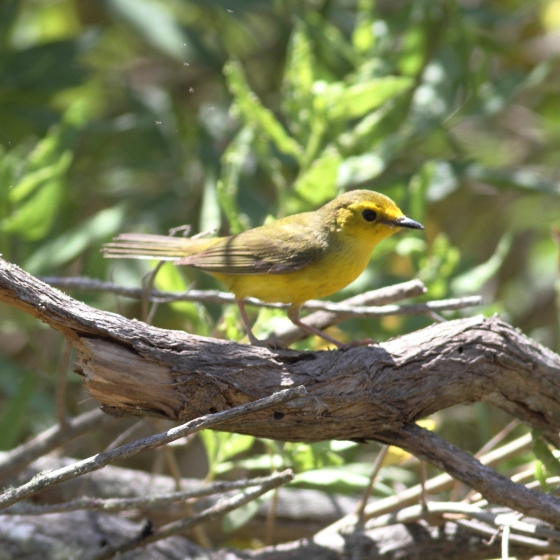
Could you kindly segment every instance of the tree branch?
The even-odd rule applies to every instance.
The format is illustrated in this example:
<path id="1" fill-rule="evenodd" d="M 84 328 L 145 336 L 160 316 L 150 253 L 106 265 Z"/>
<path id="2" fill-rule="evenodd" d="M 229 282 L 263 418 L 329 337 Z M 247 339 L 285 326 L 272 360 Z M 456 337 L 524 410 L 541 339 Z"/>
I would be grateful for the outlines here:
<path id="1" fill-rule="evenodd" d="M 150 436 L 93 456 L 53 472 L 41 473 L 25 484 L 13 489 L 9 489 L 0 495 L 0 509 L 5 508 L 53 485 L 90 472 L 100 469 L 109 464 L 158 447 L 195 432 L 208 428 L 214 428 L 224 422 L 236 417 L 244 417 L 248 415 L 292 400 L 306 395 L 305 387 L 299 386 L 294 388 L 279 391 L 270 396 L 220 412 L 196 419 L 162 433 Z"/>
<path id="2" fill-rule="evenodd" d="M 515 485 L 467 454 L 413 425 L 414 420 L 456 404 L 484 401 L 497 406 L 531 426 L 542 430 L 550 437 L 557 437 L 560 421 L 560 357 L 499 320 L 477 317 L 443 323 L 373 346 L 330 352 L 277 351 L 154 328 L 110 313 L 95 310 L 42 283 L 15 266 L 0 260 L 0 299 L 26 310 L 61 332 L 77 348 L 78 368 L 91 395 L 100 401 L 107 412 L 118 415 L 153 415 L 182 422 L 259 399 L 285 388 L 305 385 L 308 396 L 243 418 L 222 422 L 219 429 L 282 440 L 311 441 L 330 439 L 375 439 L 398 445 L 445 470 L 495 502 L 508 505 L 513 509 L 560 525 L 560 500 Z"/>

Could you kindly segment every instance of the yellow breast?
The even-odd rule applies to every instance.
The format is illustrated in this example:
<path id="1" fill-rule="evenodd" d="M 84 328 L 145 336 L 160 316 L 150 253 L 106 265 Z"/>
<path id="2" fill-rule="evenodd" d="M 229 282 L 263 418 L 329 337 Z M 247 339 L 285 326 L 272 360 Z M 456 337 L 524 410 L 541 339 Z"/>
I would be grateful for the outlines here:
<path id="1" fill-rule="evenodd" d="M 253 274 L 249 275 L 237 274 L 212 274 L 240 299 L 254 297 L 266 302 L 290 303 L 298 305 L 310 299 L 318 299 L 333 294 L 349 284 L 359 276 L 367 266 L 372 249 L 371 245 L 358 242 L 347 242 L 338 250 L 333 250 L 317 261 L 302 269 L 284 274 Z"/>

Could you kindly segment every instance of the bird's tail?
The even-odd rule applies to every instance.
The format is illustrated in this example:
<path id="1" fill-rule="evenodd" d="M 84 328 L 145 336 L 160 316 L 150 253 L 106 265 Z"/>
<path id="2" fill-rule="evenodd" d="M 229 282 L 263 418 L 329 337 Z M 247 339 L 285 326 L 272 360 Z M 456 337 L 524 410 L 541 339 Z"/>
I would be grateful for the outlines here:
<path id="1" fill-rule="evenodd" d="M 106 258 L 124 258 L 151 259 L 172 261 L 195 254 L 202 251 L 216 243 L 219 238 L 202 238 L 198 239 L 147 234 L 125 233 L 118 236 L 110 243 L 104 245 L 102 252 Z"/>

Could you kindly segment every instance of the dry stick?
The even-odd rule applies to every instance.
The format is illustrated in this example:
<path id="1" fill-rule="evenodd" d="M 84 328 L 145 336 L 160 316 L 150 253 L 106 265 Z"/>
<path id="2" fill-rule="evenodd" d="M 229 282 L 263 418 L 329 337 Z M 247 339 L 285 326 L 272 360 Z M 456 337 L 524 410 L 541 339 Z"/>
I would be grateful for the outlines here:
<path id="1" fill-rule="evenodd" d="M 396 496 L 391 497 L 379 500 L 371 505 L 365 512 L 366 519 L 372 518 L 387 512 L 393 511 L 398 508 L 413 504 L 420 498 L 422 491 L 422 485 L 419 484 L 401 492 Z M 490 466 L 494 466 L 515 456 L 531 448 L 532 442 L 532 436 L 528 434 L 478 458 L 483 465 Z M 425 492 L 436 493 L 449 489 L 454 485 L 455 479 L 445 472 L 425 482 Z"/>
<path id="2" fill-rule="evenodd" d="M 510 535 L 509 540 L 511 543 L 532 548 L 543 553 L 556 553 L 560 552 L 560 546 L 551 543 L 547 541 L 535 539 L 519 535 Z M 453 522 L 471 531 L 490 537 L 492 542 L 498 533 L 495 527 L 489 527 L 489 526 L 479 522 L 465 519 L 458 519 Z"/>
<path id="3" fill-rule="evenodd" d="M 84 434 L 99 427 L 105 426 L 116 421 L 116 419 L 104 413 L 99 409 L 95 409 L 69 420 L 65 430 L 58 424 L 46 430 L 31 440 L 4 454 L 0 461 L 0 480 L 15 474 L 38 458 Z"/>
<path id="4" fill-rule="evenodd" d="M 426 289 L 421 281 L 417 280 L 410 281 L 370 291 L 348 299 L 342 302 L 349 305 L 383 305 L 424 294 Z M 113 293 L 134 299 L 141 299 L 144 292 L 144 288 L 135 288 L 123 286 L 113 283 L 85 277 L 38 277 L 38 279 L 52 286 L 59 288 L 77 289 L 87 291 Z M 235 303 L 235 298 L 232 294 L 215 290 L 199 290 L 192 289 L 182 292 L 168 292 L 153 290 L 149 293 L 149 300 L 161 303 L 177 301 L 188 301 L 202 303 L 213 303 L 222 304 Z M 246 304 L 275 308 L 284 308 L 288 306 L 281 304 L 270 304 L 262 302 L 254 298 L 247 298 Z M 307 308 L 304 303 L 303 308 Z"/>
<path id="5" fill-rule="evenodd" d="M 72 478 L 97 470 L 113 462 L 130 457 L 138 453 L 150 450 L 166 444 L 176 439 L 205 428 L 214 427 L 223 422 L 229 421 L 306 395 L 305 387 L 299 386 L 294 388 L 280 391 L 268 397 L 213 414 L 203 416 L 162 433 L 127 444 L 110 451 L 99 454 L 55 471 L 35 476 L 31 481 L 14 489 L 10 489 L 0 495 L 0 510 L 51 486 Z"/>
<path id="6" fill-rule="evenodd" d="M 486 524 L 491 531 L 495 531 L 497 527 L 502 527 L 507 523 L 512 530 L 547 539 L 553 539 L 560 542 L 560 531 L 555 530 L 519 520 L 513 513 L 493 513 L 468 504 L 453 502 L 430 502 L 425 509 L 422 505 L 417 505 L 406 508 L 392 514 L 386 514 L 368 522 L 365 527 L 366 530 L 398 524 L 414 523 L 422 519 L 434 520 L 435 516 L 439 516 L 456 521 L 458 515 L 469 517 Z M 539 550 L 543 545 L 549 544 L 544 541 L 537 541 Z M 560 545 L 555 547 L 560 549 Z"/>
<path id="7" fill-rule="evenodd" d="M 368 486 L 362 498 L 359 503 L 355 513 L 357 516 L 360 523 L 364 522 L 364 512 L 372 492 L 378 474 L 390 447 L 389 445 L 383 445 L 378 454 L 374 462 L 373 467 Z"/>
<path id="8" fill-rule="evenodd" d="M 424 294 L 426 290 L 423 284 L 418 279 L 371 291 L 345 300 L 342 304 L 353 305 L 383 305 L 404 299 Z M 113 293 L 134 299 L 141 299 L 144 293 L 144 288 L 135 288 L 122 286 L 111 282 L 106 282 L 85 277 L 38 277 L 38 279 L 52 286 L 60 288 L 77 289 L 88 291 Z M 202 303 L 227 304 L 236 303 L 233 294 L 216 290 L 198 290 L 192 289 L 184 292 L 165 292 L 153 289 L 149 293 L 149 301 L 155 301 L 159 303 L 164 303 L 176 301 L 188 301 Z M 244 301 L 249 305 L 273 308 L 287 308 L 287 304 L 267 303 L 254 298 L 248 298 Z M 308 305 L 314 305 L 318 310 L 324 302 L 317 300 L 311 300 L 302 306 L 305 309 L 309 309 Z"/>
<path id="9" fill-rule="evenodd" d="M 420 500 L 420 504 L 426 511 L 428 502 L 427 496 L 428 494 L 426 489 L 427 475 L 426 462 L 422 460 L 420 461 L 421 489 Z"/>
<path id="10" fill-rule="evenodd" d="M 505 439 L 520 423 L 518 419 L 514 419 L 484 445 L 474 456 L 478 459 L 495 447 L 499 443 Z"/>
<path id="11" fill-rule="evenodd" d="M 141 319 L 148 324 L 150 324 L 158 304 L 158 302 L 153 302 L 152 308 L 148 310 L 149 295 L 153 288 L 156 276 L 161 268 L 165 263 L 165 261 L 160 261 L 142 280 L 143 286 L 141 300 Z"/>
<path id="12" fill-rule="evenodd" d="M 112 498 L 106 499 L 84 496 L 74 500 L 53 504 L 40 505 L 29 503 L 17 503 L 5 509 L 2 515 L 39 515 L 77 511 L 86 509 L 107 512 L 118 512 L 122 511 L 144 509 L 163 506 L 167 504 L 205 497 L 264 484 L 273 479 L 275 480 L 278 475 L 276 472 L 274 475 L 234 481 L 220 481 L 195 490 L 187 490 L 151 495 L 135 498 Z"/>
<path id="13" fill-rule="evenodd" d="M 450 311 L 480 305 L 483 299 L 479 296 L 468 296 L 468 297 L 407 305 L 361 306 L 348 305 L 344 302 L 336 303 L 313 300 L 307 301 L 302 307 L 308 310 L 320 310 L 338 314 L 343 314 L 349 317 L 357 316 L 364 317 L 382 317 L 392 315 L 415 315 L 441 311 Z M 235 297 L 231 294 L 217 291 L 190 290 L 187 292 L 161 292 L 157 290 L 151 290 L 149 300 L 158 302 L 187 301 L 206 303 L 236 303 Z M 65 279 L 46 277 L 41 277 L 40 280 L 57 287 L 74 287 L 83 289 L 87 286 L 93 291 L 101 291 L 117 293 L 140 300 L 144 289 L 128 288 L 110 283 L 81 278 L 71 278 Z M 252 298 L 247 298 L 244 303 L 261 307 L 281 309 L 287 308 L 288 304 L 268 303 Z"/>
<path id="14" fill-rule="evenodd" d="M 118 446 L 132 435 L 136 431 L 145 424 L 146 420 L 142 419 L 132 425 L 123 432 L 118 435 L 105 449 L 105 451 L 110 451 Z"/>
<path id="15" fill-rule="evenodd" d="M 512 481 L 518 483 L 524 483 L 527 488 L 541 488 L 541 483 L 537 480 L 526 483 L 529 480 L 535 477 L 535 470 L 533 465 L 533 467 L 521 472 L 514 474 L 511 478 Z M 481 493 L 474 493 L 469 499 L 472 505 L 479 507 L 484 507 L 488 505 L 488 501 L 482 498 Z M 554 477 L 546 478 L 545 481 L 549 486 L 560 484 L 560 477 L 556 476 Z M 551 491 L 552 494 L 559 490 Z"/>
<path id="16" fill-rule="evenodd" d="M 478 452 L 474 454 L 475 458 L 479 458 L 492 449 L 502 441 L 520 424 L 519 420 L 514 419 L 484 445 Z M 450 499 L 453 501 L 457 499 L 462 483 L 457 480 L 450 495 Z M 463 501 L 469 501 L 471 495 L 475 493 L 471 490 L 464 499 Z"/>
<path id="17" fill-rule="evenodd" d="M 469 296 L 467 297 L 441 300 L 415 304 L 400 305 L 396 304 L 381 306 L 352 306 L 334 303 L 324 302 L 307 302 L 307 308 L 313 310 L 323 310 L 347 314 L 350 316 L 358 316 L 364 318 L 382 317 L 393 315 L 413 315 L 426 314 L 432 311 L 446 311 L 457 310 L 482 304 L 482 298 L 479 296 Z"/>
<path id="18" fill-rule="evenodd" d="M 66 430 L 68 426 L 68 420 L 65 403 L 66 395 L 67 380 L 66 376 L 70 359 L 71 347 L 70 343 L 64 338 L 62 348 L 57 377 L 56 392 L 56 408 L 57 416 L 61 430 Z"/>
<path id="19" fill-rule="evenodd" d="M 272 544 L 274 532 L 274 528 L 276 519 L 278 503 L 278 488 L 276 488 L 273 493 L 272 496 L 269 509 L 267 514 L 265 528 L 265 536 L 264 543 L 266 547 Z"/>
<path id="20" fill-rule="evenodd" d="M 90 556 L 87 560 L 108 560 L 115 556 L 148 544 L 188 530 L 204 522 L 210 521 L 254 500 L 267 492 L 292 480 L 294 475 L 290 469 L 271 476 L 269 481 L 258 486 L 251 490 L 247 490 L 237 495 L 211 507 L 198 514 L 163 526 L 146 535 L 142 533 L 136 537 L 118 546 L 108 548 L 100 553 Z"/>
<path id="21" fill-rule="evenodd" d="M 515 510 L 553 524 L 560 524 L 560 501 L 552 496 L 535 492 L 513 482 L 509 479 L 490 468 L 481 464 L 476 458 L 450 444 L 435 434 L 414 424 L 409 424 L 397 431 L 376 434 L 376 438 L 391 444 L 399 446 L 407 451 L 445 471 L 455 478 L 459 478 L 473 488 L 479 491 L 488 501 L 502 504 Z"/>
<path id="22" fill-rule="evenodd" d="M 364 512 L 364 519 L 366 520 L 415 504 L 420 498 L 422 491 L 422 485 L 418 484 L 401 492 L 396 495 L 381 499 L 367 506 Z M 492 466 L 508 459 L 530 448 L 532 444 L 532 436 L 528 434 L 481 457 L 480 461 L 483 465 Z M 437 476 L 427 481 L 425 487 L 426 492 L 436 493 L 449 489 L 454 485 L 455 481 L 449 474 L 445 473 Z M 344 517 L 322 530 L 321 533 L 330 533 L 354 526 L 357 521 L 356 514 L 351 514 Z"/>

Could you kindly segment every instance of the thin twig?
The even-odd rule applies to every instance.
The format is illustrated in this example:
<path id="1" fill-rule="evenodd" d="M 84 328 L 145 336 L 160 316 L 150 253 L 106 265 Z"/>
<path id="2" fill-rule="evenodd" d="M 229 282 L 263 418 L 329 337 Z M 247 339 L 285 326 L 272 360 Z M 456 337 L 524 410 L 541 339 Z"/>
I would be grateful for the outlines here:
<path id="1" fill-rule="evenodd" d="M 484 445 L 475 455 L 476 458 L 479 458 L 488 452 L 501 442 L 520 424 L 519 420 L 514 419 Z"/>
<path id="2" fill-rule="evenodd" d="M 515 534 L 510 534 L 508 541 L 514 544 L 534 549 L 542 553 L 556 553 L 560 552 L 560 546 L 545 540 L 541 540 Z M 499 531 L 495 528 L 475 520 L 463 519 L 456 519 L 455 523 L 472 531 L 486 536 L 491 538 L 491 542 L 495 538 Z M 492 542 L 487 543 L 492 545 Z"/>
<path id="3" fill-rule="evenodd" d="M 279 489 L 277 488 L 272 492 L 272 497 L 270 501 L 270 506 L 267 513 L 265 529 L 265 546 L 272 544 L 274 533 L 274 528 L 276 519 L 278 503 L 278 495 Z"/>
<path id="4" fill-rule="evenodd" d="M 158 302 L 153 302 L 152 308 L 148 311 L 149 296 L 153 289 L 155 279 L 162 266 L 165 264 L 165 261 L 160 261 L 152 270 L 143 277 L 142 282 L 141 311 L 141 319 L 148 324 L 150 324 L 158 304 Z"/>
<path id="5" fill-rule="evenodd" d="M 422 485 L 418 484 L 403 491 L 396 495 L 377 500 L 366 507 L 363 515 L 366 520 L 391 512 L 418 502 L 422 492 Z M 482 464 L 488 466 L 494 466 L 530 448 L 532 444 L 532 436 L 528 434 L 492 451 L 480 458 Z M 431 493 L 437 493 L 451 488 L 456 481 L 449 475 L 445 473 L 426 481 L 425 490 Z M 354 526 L 358 520 L 356 514 L 349 514 L 322 530 L 321 533 L 332 533 Z"/>
<path id="6" fill-rule="evenodd" d="M 98 454 L 69 466 L 52 472 L 37 475 L 31 481 L 16 488 L 8 490 L 0 495 L 0 510 L 49 487 L 69 479 L 100 469 L 109 464 L 158 447 L 176 439 L 205 428 L 214 427 L 224 422 L 259 411 L 278 404 L 284 403 L 306 394 L 305 387 L 299 386 L 294 388 L 280 391 L 268 397 L 213 414 L 203 416 L 162 433 L 127 444 L 110 451 Z"/>
<path id="7" fill-rule="evenodd" d="M 364 512 L 373 490 L 374 485 L 384 460 L 387 455 L 390 446 L 383 444 L 374 462 L 368 486 L 361 499 L 356 510 L 356 514 L 360 523 L 364 522 Z"/>
<path id="8" fill-rule="evenodd" d="M 275 477 L 276 473 L 270 476 L 232 481 L 221 481 L 193 490 L 185 490 L 160 494 L 148 495 L 136 498 L 112 498 L 106 499 L 84 496 L 67 502 L 39 505 L 26 502 L 14 504 L 3 511 L 3 515 L 39 515 L 69 512 L 87 509 L 108 512 L 115 512 L 156 508 L 169 504 L 229 492 L 263 484 Z"/>
<path id="9" fill-rule="evenodd" d="M 307 310 L 314 311 L 318 310 L 350 316 L 371 317 L 380 317 L 392 315 L 413 315 L 426 314 L 432 312 L 450 311 L 479 305 L 483 302 L 481 296 L 470 296 L 466 297 L 407 305 L 359 306 L 312 300 L 307 301 L 302 307 Z M 86 289 L 93 291 L 111 292 L 136 299 L 142 299 L 143 289 L 126 287 L 107 282 L 103 282 L 86 278 L 66 278 L 42 277 L 41 280 L 53 286 L 60 287 Z M 148 299 L 160 303 L 178 301 L 187 301 L 205 303 L 216 303 L 227 304 L 237 302 L 232 294 L 211 290 L 190 290 L 186 292 L 162 292 L 158 290 L 151 290 Z M 248 298 L 244 301 L 249 305 L 261 307 L 280 309 L 288 308 L 288 304 L 270 303 L 263 302 L 254 298 Z"/>
<path id="10" fill-rule="evenodd" d="M 141 299 L 144 292 L 143 288 L 137 288 L 122 286 L 118 284 L 85 277 L 39 277 L 40 280 L 54 287 L 87 291 L 112 293 L 133 299 Z M 350 305 L 383 305 L 424 294 L 426 290 L 422 283 L 417 280 L 411 281 L 367 292 L 349 299 L 344 302 Z M 235 303 L 235 298 L 232 294 L 215 290 L 202 290 L 190 289 L 186 291 L 174 292 L 151 290 L 148 300 L 163 303 L 178 301 L 187 301 L 201 303 L 224 304 Z M 275 303 L 266 303 L 254 298 L 247 298 L 246 303 L 250 305 L 273 308 L 287 308 L 287 305 Z M 306 303 L 302 307 L 306 309 Z M 322 302 L 312 300 L 316 303 Z"/>
<path id="11" fill-rule="evenodd" d="M 492 438 L 480 449 L 475 453 L 474 457 L 479 458 L 492 449 L 502 441 L 520 424 L 519 420 L 514 419 Z M 462 485 L 461 483 L 457 481 L 450 495 L 451 501 L 458 499 L 459 491 Z M 464 501 L 471 501 L 471 495 L 476 493 L 471 490 L 464 499 Z"/>
<path id="12" fill-rule="evenodd" d="M 534 467 L 516 474 L 511 477 L 512 482 L 523 483 L 531 478 L 535 477 L 535 472 Z M 481 507 L 485 507 L 488 505 L 488 501 L 483 499 L 480 493 L 475 493 L 469 498 L 472 506 Z M 546 484 L 550 487 L 555 486 L 560 486 L 560 477 L 554 476 L 545 479 Z M 541 489 L 541 482 L 537 480 L 523 484 L 530 489 Z M 559 489 L 556 489 L 550 493 L 557 493 Z"/>
<path id="13" fill-rule="evenodd" d="M 428 503 L 426 486 L 427 480 L 427 473 L 426 462 L 420 459 L 420 466 L 421 484 L 420 482 L 421 490 L 420 496 L 419 498 L 420 504 L 425 511 L 429 510 L 428 509 Z"/>
<path id="14" fill-rule="evenodd" d="M 68 427 L 68 420 L 65 401 L 66 397 L 67 378 L 66 376 L 70 359 L 70 355 L 72 347 L 68 341 L 64 339 L 62 346 L 57 377 L 56 392 L 56 410 L 58 420 L 61 430 L 66 430 Z"/>
<path id="15" fill-rule="evenodd" d="M 118 546 L 108 548 L 102 552 L 91 556 L 88 560 L 108 560 L 115 556 L 148 544 L 182 532 L 204 522 L 210 521 L 254 500 L 272 489 L 282 485 L 293 479 L 293 474 L 291 470 L 287 470 L 271 476 L 269 481 L 260 485 L 253 489 L 247 490 L 231 498 L 226 499 L 196 515 L 170 523 L 147 534 L 142 533 L 136 537 Z"/>
<path id="16" fill-rule="evenodd" d="M 0 458 L 0 479 L 4 479 L 19 472 L 25 467 L 38 458 L 84 434 L 99 427 L 105 426 L 116 421 L 114 417 L 108 416 L 99 409 L 95 409 L 68 420 L 67 429 L 62 429 L 60 423 L 44 431 L 31 440 L 4 454 Z"/>
<path id="17" fill-rule="evenodd" d="M 436 467 L 463 481 L 468 485 L 482 493 L 490 502 L 498 503 L 532 517 L 536 517 L 546 522 L 554 524 L 560 523 L 560 500 L 553 496 L 533 491 L 513 482 L 489 467 L 483 465 L 471 455 L 447 442 L 437 435 L 412 422 L 394 431 L 381 432 L 376 434 L 377 439 L 393 445 L 397 445 L 421 459 L 429 462 Z"/>
<path id="18" fill-rule="evenodd" d="M 146 420 L 142 419 L 132 425 L 120 434 L 106 447 L 105 451 L 109 451 L 117 447 L 132 435 L 136 431 L 145 424 Z"/>
<path id="19" fill-rule="evenodd" d="M 401 523 L 411 523 L 436 516 L 442 516 L 458 521 L 457 515 L 463 516 L 475 519 L 486 524 L 493 532 L 496 527 L 502 527 L 507 524 L 513 530 L 539 537 L 560 541 L 560 531 L 518 520 L 519 514 L 509 513 L 493 513 L 489 511 L 485 511 L 475 506 L 458 502 L 428 502 L 425 509 L 422 505 L 411 506 L 392 513 L 380 516 L 367 522 L 364 529 L 368 530 Z M 444 516 L 451 513 L 451 517 Z"/>

